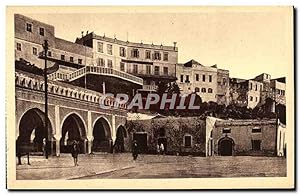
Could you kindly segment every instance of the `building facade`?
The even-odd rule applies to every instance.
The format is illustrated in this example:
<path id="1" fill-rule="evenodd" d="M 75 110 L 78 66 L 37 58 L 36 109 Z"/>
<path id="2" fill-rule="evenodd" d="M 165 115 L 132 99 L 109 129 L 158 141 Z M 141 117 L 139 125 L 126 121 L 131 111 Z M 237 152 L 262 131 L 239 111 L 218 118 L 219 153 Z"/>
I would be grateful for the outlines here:
<path id="1" fill-rule="evenodd" d="M 44 40 L 48 40 L 49 48 L 47 55 L 47 66 L 52 68 L 55 64 L 59 67 L 57 71 L 48 77 L 52 79 L 66 81 L 83 87 L 89 81 L 93 84 L 87 86 L 91 89 L 104 92 L 103 84 L 109 85 L 116 82 L 118 82 L 120 78 L 123 82 L 120 88 L 130 91 L 130 89 L 149 92 L 157 90 L 157 84 L 161 81 L 169 83 L 176 80 L 175 70 L 178 59 L 178 49 L 175 42 L 173 46 L 169 46 L 129 42 L 119 40 L 97 35 L 92 32 L 81 38 L 77 38 L 74 43 L 66 40 L 55 37 L 55 27 L 16 13 L 15 18 L 15 57 L 16 61 L 22 61 L 42 69 L 44 68 L 44 59 L 43 46 Z M 102 79 L 107 76 L 118 78 L 114 80 L 108 79 Z M 106 89 L 113 88 L 112 86 L 106 86 Z M 133 83 L 128 86 L 124 82 Z M 90 75 L 86 81 L 86 75 Z M 98 81 L 93 83 L 93 79 Z"/>
<path id="2" fill-rule="evenodd" d="M 127 127 L 128 131 L 132 138 L 136 139 L 140 145 L 143 153 L 157 153 L 157 145 L 164 144 L 165 154 L 180 155 L 188 155 L 205 156 L 205 120 L 201 119 L 198 117 L 158 117 L 148 120 L 131 120 L 127 122 Z"/>
<path id="3" fill-rule="evenodd" d="M 227 99 L 229 87 L 229 71 L 220 69 L 218 69 L 216 65 L 212 66 L 205 66 L 194 60 L 190 60 L 190 61 L 184 64 L 178 64 L 176 71 L 177 78 L 178 78 L 177 82 L 180 89 L 183 94 L 189 94 L 194 92 L 198 94 L 201 98 L 203 102 L 207 102 L 211 101 L 216 102 L 222 104 L 226 104 L 228 103 Z"/>
<path id="4" fill-rule="evenodd" d="M 54 26 L 37 21 L 23 15 L 15 14 L 15 60 L 24 60 L 37 67 L 43 69 L 44 67 L 44 60 L 42 55 L 43 49 L 44 40 L 48 40 L 49 48 L 47 55 L 48 61 L 48 67 L 52 67 L 56 62 L 64 69 L 68 68 L 72 71 L 81 67 L 92 64 L 92 49 L 79 44 L 77 44 L 55 37 L 55 33 Z"/>
<path id="5" fill-rule="evenodd" d="M 220 155 L 226 156 L 237 155 L 276 155 L 277 149 L 277 133 L 276 129 L 277 127 L 275 119 L 269 120 L 224 120 L 218 119 L 211 117 L 207 117 L 206 122 L 206 134 L 207 132 L 206 142 L 207 156 Z"/>
<path id="6" fill-rule="evenodd" d="M 274 95 L 273 96 L 275 102 L 284 105 L 286 105 L 286 88 L 285 77 L 281 77 L 283 78 L 273 79 L 270 81 L 270 85 L 271 91 L 272 91 Z"/>
<path id="7" fill-rule="evenodd" d="M 230 81 L 230 88 L 229 92 L 230 100 L 231 104 L 234 104 L 240 106 L 245 106 L 252 109 L 256 107 L 258 104 L 262 103 L 262 96 L 264 88 L 264 84 L 261 82 L 251 79 L 247 80 L 235 78 L 231 78 Z"/>
<path id="8" fill-rule="evenodd" d="M 155 91 L 157 88 L 158 81 L 171 82 L 176 80 L 175 67 L 178 61 L 178 49 L 175 42 L 173 46 L 167 46 L 150 44 L 129 42 L 107 37 L 105 35 L 101 36 L 97 35 L 92 32 L 83 37 L 76 40 L 76 43 L 85 45 L 92 49 L 93 55 L 93 63 L 95 66 L 108 67 L 140 77 L 144 80 L 143 86 L 142 91 Z"/>

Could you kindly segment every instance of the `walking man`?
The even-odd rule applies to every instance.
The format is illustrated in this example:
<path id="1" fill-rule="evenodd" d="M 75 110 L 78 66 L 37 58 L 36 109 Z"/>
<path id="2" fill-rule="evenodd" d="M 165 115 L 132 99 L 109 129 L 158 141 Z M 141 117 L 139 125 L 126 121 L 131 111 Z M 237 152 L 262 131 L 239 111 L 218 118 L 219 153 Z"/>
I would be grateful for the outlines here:
<path id="1" fill-rule="evenodd" d="M 132 150 L 133 160 L 136 160 L 138 156 L 138 145 L 136 140 L 134 140 L 132 146 Z"/>
<path id="2" fill-rule="evenodd" d="M 79 146 L 77 142 L 78 141 L 74 141 L 72 145 L 72 149 L 71 150 L 72 156 L 74 160 L 74 166 L 78 166 L 78 158 L 79 150 Z"/>

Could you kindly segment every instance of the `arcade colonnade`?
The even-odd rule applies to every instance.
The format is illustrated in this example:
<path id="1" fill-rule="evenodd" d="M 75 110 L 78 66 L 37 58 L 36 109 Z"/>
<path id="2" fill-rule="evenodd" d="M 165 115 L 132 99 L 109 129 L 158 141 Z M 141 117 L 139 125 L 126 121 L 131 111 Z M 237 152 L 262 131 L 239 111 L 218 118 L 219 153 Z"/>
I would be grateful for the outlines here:
<path id="1" fill-rule="evenodd" d="M 57 157 L 62 153 L 69 152 L 70 145 L 76 140 L 80 145 L 81 153 L 89 153 L 101 151 L 102 152 L 109 152 L 113 144 L 116 146 L 119 152 L 124 152 L 124 140 L 127 136 L 125 125 L 126 120 L 125 116 L 107 113 L 103 113 L 87 110 L 78 110 L 57 105 L 49 105 L 48 127 L 48 140 L 50 140 L 51 146 L 51 150 Z M 45 129 L 45 116 L 43 111 L 43 105 L 37 103 L 36 106 L 17 110 L 17 114 L 16 139 L 20 140 L 24 143 L 34 143 L 36 151 L 41 151 L 43 140 L 47 135 L 47 131 Z"/>

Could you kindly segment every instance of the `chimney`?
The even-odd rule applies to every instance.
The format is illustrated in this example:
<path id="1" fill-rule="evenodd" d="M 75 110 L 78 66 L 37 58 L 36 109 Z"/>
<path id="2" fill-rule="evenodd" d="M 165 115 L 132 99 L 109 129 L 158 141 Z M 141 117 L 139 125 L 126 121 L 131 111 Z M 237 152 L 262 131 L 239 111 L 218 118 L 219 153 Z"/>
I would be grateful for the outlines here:
<path id="1" fill-rule="evenodd" d="M 174 46 L 174 51 L 176 48 L 176 46 L 177 42 L 173 42 Z"/>

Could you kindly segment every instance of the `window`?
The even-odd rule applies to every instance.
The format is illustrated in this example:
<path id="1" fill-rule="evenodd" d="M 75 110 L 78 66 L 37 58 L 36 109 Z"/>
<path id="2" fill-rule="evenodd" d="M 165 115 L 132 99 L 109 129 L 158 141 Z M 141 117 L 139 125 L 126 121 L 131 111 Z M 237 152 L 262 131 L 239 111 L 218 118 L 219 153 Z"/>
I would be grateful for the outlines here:
<path id="1" fill-rule="evenodd" d="M 26 29 L 28 32 L 32 32 L 32 24 L 28 23 L 26 23 Z"/>
<path id="2" fill-rule="evenodd" d="M 122 62 L 120 62 L 120 69 L 121 71 L 125 71 L 125 64 Z"/>
<path id="3" fill-rule="evenodd" d="M 38 51 L 37 53 L 37 48 L 35 47 L 33 47 L 33 55 L 37 55 Z"/>
<path id="4" fill-rule="evenodd" d="M 256 127 L 252 128 L 252 133 L 261 133 L 261 128 L 259 127 Z"/>
<path id="5" fill-rule="evenodd" d="M 166 132 L 164 128 L 160 128 L 159 131 L 159 136 L 162 137 L 166 136 Z"/>
<path id="6" fill-rule="evenodd" d="M 78 64 L 82 64 L 82 59 L 78 59 Z"/>
<path id="7" fill-rule="evenodd" d="M 196 81 L 199 81 L 199 74 L 196 74 Z"/>
<path id="8" fill-rule="evenodd" d="M 223 85 L 226 85 L 227 81 L 226 83 L 226 78 L 223 78 Z"/>
<path id="9" fill-rule="evenodd" d="M 251 95 L 250 97 L 250 101 L 253 101 L 253 97 Z"/>
<path id="10" fill-rule="evenodd" d="M 252 83 L 250 83 L 250 90 L 252 90 Z"/>
<path id="11" fill-rule="evenodd" d="M 122 57 L 126 57 L 126 51 L 124 47 L 120 47 L 120 56 Z"/>
<path id="12" fill-rule="evenodd" d="M 223 133 L 231 133 L 231 128 L 223 128 Z"/>
<path id="13" fill-rule="evenodd" d="M 202 88 L 201 91 L 202 93 L 206 93 L 206 88 Z"/>
<path id="14" fill-rule="evenodd" d="M 151 57 L 151 51 L 147 50 L 145 52 L 145 57 L 146 59 L 150 59 Z"/>
<path id="15" fill-rule="evenodd" d="M 103 43 L 102 42 L 98 42 L 97 45 L 97 51 L 101 53 L 103 53 Z"/>
<path id="16" fill-rule="evenodd" d="M 184 146 L 187 147 L 191 147 L 192 145 L 192 136 L 190 135 L 185 135 L 184 138 Z"/>
<path id="17" fill-rule="evenodd" d="M 258 97 L 256 97 L 256 103 L 258 101 Z"/>
<path id="18" fill-rule="evenodd" d="M 163 61 L 168 61 L 168 54 L 169 53 L 165 52 L 163 54 Z"/>
<path id="19" fill-rule="evenodd" d="M 138 72 L 138 66 L 139 65 L 135 64 L 133 66 L 133 73 L 137 74 Z"/>
<path id="20" fill-rule="evenodd" d="M 161 53 L 156 51 L 154 53 L 154 60 L 161 60 Z"/>
<path id="21" fill-rule="evenodd" d="M 50 51 L 48 51 L 48 56 L 52 57 L 50 56 L 52 56 L 52 52 Z"/>
<path id="22" fill-rule="evenodd" d="M 190 82 L 189 79 L 189 75 L 186 75 L 186 78 L 185 83 L 189 83 Z"/>
<path id="23" fill-rule="evenodd" d="M 65 55 L 61 55 L 61 60 L 65 61 L 63 60 L 65 60 Z"/>
<path id="24" fill-rule="evenodd" d="M 205 75 L 202 75 L 202 81 L 205 82 Z"/>
<path id="25" fill-rule="evenodd" d="M 21 43 L 17 43 L 17 50 L 19 51 L 23 50 L 21 48 Z"/>
<path id="26" fill-rule="evenodd" d="M 209 75 L 209 82 L 212 82 L 212 75 Z"/>
<path id="27" fill-rule="evenodd" d="M 40 27 L 39 32 L 40 35 L 43 36 L 44 36 L 44 28 Z"/>
<path id="28" fill-rule="evenodd" d="M 70 58 L 70 62 L 74 62 L 74 59 L 71 55 Z"/>
<path id="29" fill-rule="evenodd" d="M 107 46 L 107 54 L 112 55 L 113 54 L 112 51 L 112 46 L 113 45 L 109 44 Z"/>
<path id="30" fill-rule="evenodd" d="M 164 67 L 163 69 L 164 75 L 168 75 L 168 67 Z"/>
<path id="31" fill-rule="evenodd" d="M 197 86 L 195 89 L 195 92 L 200 92 L 200 90 Z"/>
<path id="32" fill-rule="evenodd" d="M 148 65 L 146 67 L 146 74 L 151 74 L 151 67 L 152 66 Z"/>
<path id="33" fill-rule="evenodd" d="M 285 90 L 282 90 L 282 95 L 285 96 Z"/>
<path id="34" fill-rule="evenodd" d="M 180 77 L 180 81 L 182 84 L 184 77 L 184 75 L 181 75 Z"/>
<path id="35" fill-rule="evenodd" d="M 258 89 L 257 83 L 256 86 L 255 91 L 259 90 Z"/>
<path id="36" fill-rule="evenodd" d="M 209 88 L 208 89 L 208 93 L 213 93 L 213 89 Z"/>
<path id="37" fill-rule="evenodd" d="M 252 150 L 256 151 L 261 150 L 261 140 L 251 140 L 252 144 Z"/>
<path id="38" fill-rule="evenodd" d="M 97 66 L 105 66 L 105 62 L 103 58 L 98 58 L 97 61 Z"/>
<path id="39" fill-rule="evenodd" d="M 112 68 L 113 67 L 112 60 L 108 59 L 107 62 L 107 67 Z"/>
<path id="40" fill-rule="evenodd" d="M 154 75 L 159 75 L 159 70 L 160 72 L 159 67 L 159 66 L 155 66 Z"/>
<path id="41" fill-rule="evenodd" d="M 131 57 L 138 58 L 139 58 L 139 53 L 138 49 L 133 49 L 131 55 Z"/>
<path id="42" fill-rule="evenodd" d="M 129 64 L 127 64 L 127 72 L 131 72 L 131 65 Z"/>

